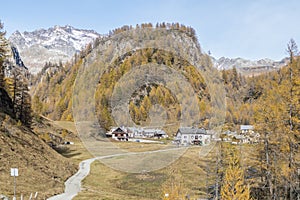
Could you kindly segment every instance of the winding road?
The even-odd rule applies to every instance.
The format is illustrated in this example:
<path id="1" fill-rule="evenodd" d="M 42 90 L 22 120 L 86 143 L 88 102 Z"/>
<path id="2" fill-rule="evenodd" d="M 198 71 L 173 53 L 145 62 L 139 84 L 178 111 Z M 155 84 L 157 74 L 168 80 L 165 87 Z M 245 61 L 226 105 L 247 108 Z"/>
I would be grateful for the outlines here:
<path id="1" fill-rule="evenodd" d="M 97 160 L 116 157 L 121 156 L 129 155 L 148 154 L 160 152 L 165 152 L 175 150 L 179 150 L 180 148 L 171 148 L 169 149 L 165 149 L 152 151 L 138 152 L 133 152 L 123 153 L 111 155 L 97 157 L 88 159 L 81 162 L 80 162 L 79 166 L 79 170 L 65 182 L 65 189 L 64 193 L 53 196 L 47 199 L 48 200 L 70 200 L 76 196 L 81 190 L 81 181 L 89 174 L 90 170 L 90 165 L 96 160 Z M 180 147 L 182 148 L 186 148 L 184 147 Z"/>
<path id="2" fill-rule="evenodd" d="M 75 174 L 68 179 L 65 183 L 65 189 L 64 193 L 56 195 L 52 197 L 48 198 L 48 200 L 70 200 L 73 198 L 80 192 L 81 188 L 81 181 L 89 174 L 90 170 L 90 164 L 98 158 L 92 158 L 82 161 L 79 165 L 79 169 L 76 174 Z"/>

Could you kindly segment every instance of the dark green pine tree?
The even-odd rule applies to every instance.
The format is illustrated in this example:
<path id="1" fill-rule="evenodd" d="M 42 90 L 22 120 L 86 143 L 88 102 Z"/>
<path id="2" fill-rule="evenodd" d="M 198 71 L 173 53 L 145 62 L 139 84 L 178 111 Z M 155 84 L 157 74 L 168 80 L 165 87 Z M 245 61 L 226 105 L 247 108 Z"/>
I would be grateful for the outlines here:
<path id="1" fill-rule="evenodd" d="M 28 85 L 28 81 L 27 80 L 22 73 L 18 69 L 14 69 L 13 73 L 12 90 L 11 92 L 13 97 L 14 111 L 17 120 L 20 120 L 25 126 L 30 127 L 32 118 L 31 97 L 29 93 Z"/>
<path id="2" fill-rule="evenodd" d="M 31 98 L 31 97 L 29 93 L 28 84 L 26 81 L 23 81 L 20 88 L 21 92 L 21 96 L 20 109 L 21 110 L 20 115 L 20 120 L 25 126 L 29 127 L 31 126 L 32 118 Z"/>

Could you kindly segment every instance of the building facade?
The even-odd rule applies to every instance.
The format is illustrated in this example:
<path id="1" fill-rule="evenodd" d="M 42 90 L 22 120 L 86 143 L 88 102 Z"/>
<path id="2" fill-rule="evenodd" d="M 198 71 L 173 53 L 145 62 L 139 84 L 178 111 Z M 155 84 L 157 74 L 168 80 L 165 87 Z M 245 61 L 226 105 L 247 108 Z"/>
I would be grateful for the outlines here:
<path id="1" fill-rule="evenodd" d="M 106 136 L 119 141 L 127 141 L 132 138 L 149 138 L 156 139 L 167 138 L 168 136 L 165 132 L 165 131 L 158 129 L 148 129 L 144 128 L 128 127 L 120 126 L 122 127 L 115 127 L 111 129 L 107 134 L 106 132 Z"/>
<path id="2" fill-rule="evenodd" d="M 177 144 L 188 146 L 189 145 L 206 145 L 210 144 L 212 137 L 213 136 L 209 133 L 203 128 L 185 127 L 180 127 L 177 132 L 175 142 L 176 140 Z"/>

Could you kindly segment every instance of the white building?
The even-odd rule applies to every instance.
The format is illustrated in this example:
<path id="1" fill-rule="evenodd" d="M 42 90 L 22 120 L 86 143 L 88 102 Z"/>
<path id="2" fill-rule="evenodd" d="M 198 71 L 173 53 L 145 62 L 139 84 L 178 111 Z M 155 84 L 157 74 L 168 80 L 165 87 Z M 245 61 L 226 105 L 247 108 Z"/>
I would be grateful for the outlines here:
<path id="1" fill-rule="evenodd" d="M 124 127 L 119 127 L 112 129 L 110 133 L 112 138 L 119 141 L 128 141 L 129 137 L 129 135 L 127 131 Z"/>
<path id="2" fill-rule="evenodd" d="M 241 134 L 252 133 L 254 128 L 252 125 L 240 125 L 240 128 Z"/>
<path id="3" fill-rule="evenodd" d="M 191 144 L 198 145 L 206 145 L 210 144 L 212 138 L 212 134 L 207 132 L 204 128 L 185 127 L 180 127 L 182 128 L 179 128 L 176 135 L 176 139 L 175 139 L 178 144 L 185 145 L 193 145 Z"/>

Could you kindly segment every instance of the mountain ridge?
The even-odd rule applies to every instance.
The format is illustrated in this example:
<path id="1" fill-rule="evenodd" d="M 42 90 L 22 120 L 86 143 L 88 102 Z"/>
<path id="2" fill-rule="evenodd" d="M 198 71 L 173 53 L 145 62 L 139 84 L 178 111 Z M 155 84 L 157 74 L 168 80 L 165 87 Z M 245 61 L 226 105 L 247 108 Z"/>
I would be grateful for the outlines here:
<path id="1" fill-rule="evenodd" d="M 56 25 L 47 29 L 39 29 L 30 32 L 26 31 L 22 32 L 16 31 L 9 37 L 9 41 L 17 48 L 22 58 L 24 63 L 32 74 L 36 74 L 43 68 L 45 63 L 48 62 L 56 63 L 69 61 L 75 53 L 79 53 L 85 46 L 97 38 L 102 36 L 93 30 L 78 29 L 73 27 L 69 25 L 64 26 L 60 26 Z"/>
<path id="2" fill-rule="evenodd" d="M 256 60 L 241 58 L 242 57 L 234 58 L 221 57 L 218 59 L 211 56 L 214 66 L 215 67 L 220 70 L 224 70 L 231 69 L 234 67 L 238 68 L 237 69 L 253 67 L 258 67 L 275 68 L 279 68 L 286 65 L 288 61 L 288 58 L 284 58 L 279 61 L 277 61 L 267 58 L 260 59 Z"/>
<path id="3" fill-rule="evenodd" d="M 42 28 L 32 31 L 27 31 L 21 32 L 17 30 L 9 37 L 9 41 L 18 49 L 21 58 L 32 74 L 36 74 L 42 70 L 46 62 L 58 63 L 61 62 L 67 62 L 71 60 L 75 53 L 79 53 L 83 49 L 90 43 L 98 37 L 104 37 L 105 34 L 98 33 L 94 30 L 81 29 L 68 25 L 62 26 L 56 25 L 47 29 Z M 212 61 L 215 67 L 220 70 L 225 70 L 235 68 L 244 70 L 246 67 L 248 72 L 251 68 L 255 68 L 259 67 L 262 71 L 265 70 L 269 71 L 270 70 L 277 69 L 287 64 L 287 58 L 277 61 L 267 58 L 256 60 L 241 58 L 229 58 L 225 57 L 215 58 L 211 56 Z"/>

